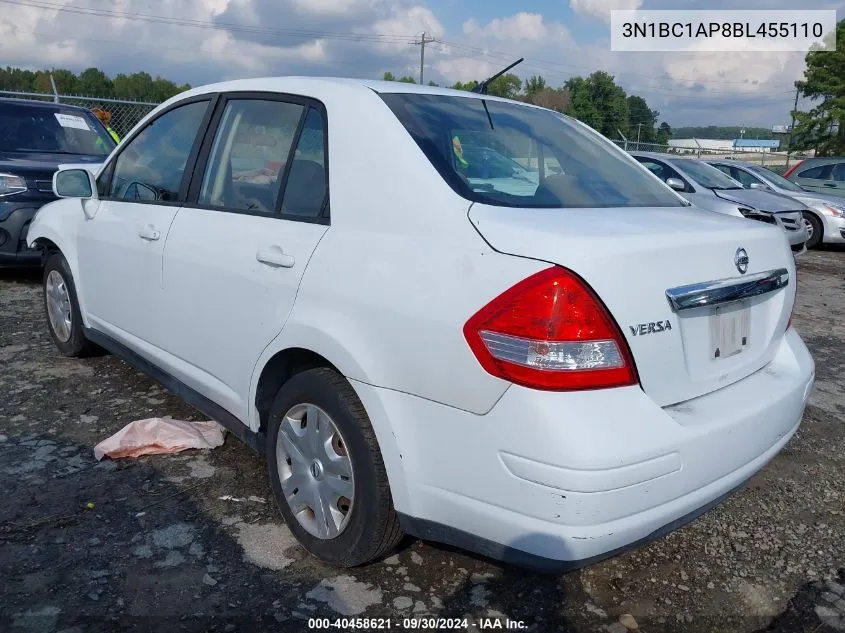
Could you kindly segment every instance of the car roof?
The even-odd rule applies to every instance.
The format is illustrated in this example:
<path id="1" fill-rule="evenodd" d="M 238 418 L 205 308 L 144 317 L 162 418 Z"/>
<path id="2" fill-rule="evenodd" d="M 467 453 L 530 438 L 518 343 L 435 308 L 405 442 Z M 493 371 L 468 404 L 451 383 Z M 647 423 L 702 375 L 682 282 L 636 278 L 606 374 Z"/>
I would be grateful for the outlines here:
<path id="1" fill-rule="evenodd" d="M 88 108 L 68 104 L 58 103 L 47 101 L 32 100 L 20 98 L 10 98 L 0 97 L 0 104 L 5 104 L 7 103 L 45 109 L 68 109 L 89 112 Z"/>
<path id="2" fill-rule="evenodd" d="M 710 163 L 717 163 L 725 165 L 741 167 L 746 167 L 750 168 L 755 167 L 761 167 L 758 164 L 747 161 L 732 159 L 701 159 L 705 162 Z"/>
<path id="3" fill-rule="evenodd" d="M 527 103 L 466 91 L 434 86 L 424 86 L 402 82 L 336 77 L 286 76 L 270 76 L 264 77 L 225 81 L 196 87 L 173 97 L 170 101 L 175 102 L 187 97 L 217 92 L 244 91 L 285 93 L 316 97 L 323 95 L 341 96 L 345 93 L 350 94 L 363 91 L 368 91 L 380 94 L 420 94 L 482 99 L 515 103 L 529 107 L 539 107 Z"/>

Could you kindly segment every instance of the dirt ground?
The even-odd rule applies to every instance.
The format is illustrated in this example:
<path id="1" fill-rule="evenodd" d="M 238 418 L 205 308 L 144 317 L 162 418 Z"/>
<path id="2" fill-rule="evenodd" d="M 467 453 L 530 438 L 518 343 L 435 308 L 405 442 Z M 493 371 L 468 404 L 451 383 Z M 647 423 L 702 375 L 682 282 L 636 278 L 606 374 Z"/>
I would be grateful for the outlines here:
<path id="1" fill-rule="evenodd" d="M 845 248 L 806 253 L 799 261 L 799 295 L 794 322 L 816 358 L 817 383 L 799 431 L 783 452 L 742 491 L 694 523 L 648 546 L 578 572 L 558 577 L 540 576 L 445 548 L 408 539 L 394 556 L 365 568 L 341 571 L 318 564 L 296 545 L 271 500 L 264 462 L 230 435 L 219 449 L 122 461 L 94 461 L 93 446 L 132 420 L 156 416 L 203 420 L 200 414 L 112 356 L 77 361 L 60 357 L 46 335 L 38 274 L 0 271 L 0 631 L 83 633 L 138 631 L 296 631 L 309 630 L 309 617 L 391 617 L 391 629 L 414 628 L 404 618 L 440 617 L 467 618 L 473 631 L 492 621 L 533 631 L 604 631 L 624 633 L 626 623 L 646 632 L 797 631 L 821 633 L 845 628 Z"/>

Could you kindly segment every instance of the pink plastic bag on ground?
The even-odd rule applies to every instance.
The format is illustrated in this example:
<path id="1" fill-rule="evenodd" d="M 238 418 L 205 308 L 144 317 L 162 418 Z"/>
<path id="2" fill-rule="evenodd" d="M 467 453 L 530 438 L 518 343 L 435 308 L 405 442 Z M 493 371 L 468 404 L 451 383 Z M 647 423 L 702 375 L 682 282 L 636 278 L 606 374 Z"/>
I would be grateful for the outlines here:
<path id="1" fill-rule="evenodd" d="M 99 461 L 105 456 L 115 459 L 126 457 L 136 457 L 149 454 L 165 454 L 178 452 L 189 449 L 208 449 L 217 447 L 223 444 L 225 430 L 215 421 L 185 421 L 161 418 L 152 418 L 132 422 L 110 437 L 100 443 L 94 448 L 95 458 Z"/>

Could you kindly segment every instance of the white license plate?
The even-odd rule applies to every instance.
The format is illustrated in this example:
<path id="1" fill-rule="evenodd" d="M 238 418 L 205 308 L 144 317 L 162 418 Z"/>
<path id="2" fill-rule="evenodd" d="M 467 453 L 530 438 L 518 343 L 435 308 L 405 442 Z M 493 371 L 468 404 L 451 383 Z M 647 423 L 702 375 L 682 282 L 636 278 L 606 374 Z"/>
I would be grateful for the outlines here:
<path id="1" fill-rule="evenodd" d="M 717 360 L 733 356 L 742 352 L 750 343 L 750 306 L 747 300 L 716 307 L 710 317 L 710 359 Z"/>

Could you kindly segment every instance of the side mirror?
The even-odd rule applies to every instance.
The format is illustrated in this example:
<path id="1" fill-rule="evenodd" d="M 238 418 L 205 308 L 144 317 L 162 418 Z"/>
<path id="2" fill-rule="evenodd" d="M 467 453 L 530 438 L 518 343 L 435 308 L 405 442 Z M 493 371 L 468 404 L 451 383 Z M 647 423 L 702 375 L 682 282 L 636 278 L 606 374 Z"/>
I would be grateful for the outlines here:
<path id="1" fill-rule="evenodd" d="M 56 196 L 60 198 L 74 198 L 91 199 L 97 197 L 97 190 L 95 177 L 92 173 L 85 169 L 68 169 L 57 171 L 53 176 L 53 191 Z"/>
<path id="2" fill-rule="evenodd" d="M 685 183 L 681 179 L 671 177 L 666 179 L 666 184 L 674 190 L 679 192 L 685 191 L 686 187 Z"/>
<path id="3" fill-rule="evenodd" d="M 756 183 L 751 183 L 749 187 L 750 189 L 761 190 L 767 190 L 770 188 L 764 184 L 754 182 Z"/>

